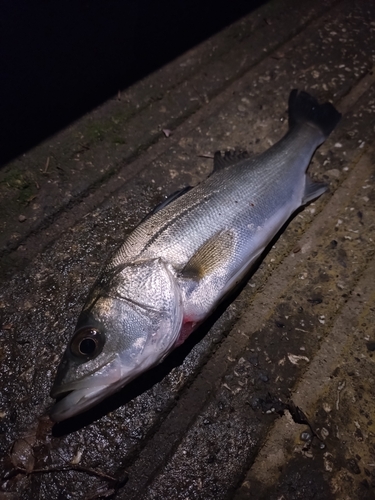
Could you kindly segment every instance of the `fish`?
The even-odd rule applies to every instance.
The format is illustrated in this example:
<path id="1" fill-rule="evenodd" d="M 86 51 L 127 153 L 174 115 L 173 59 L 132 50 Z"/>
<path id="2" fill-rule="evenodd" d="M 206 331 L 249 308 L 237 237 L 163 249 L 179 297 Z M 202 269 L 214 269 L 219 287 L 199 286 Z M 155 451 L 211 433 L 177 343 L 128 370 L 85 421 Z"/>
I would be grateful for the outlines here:
<path id="1" fill-rule="evenodd" d="M 314 152 L 326 139 L 341 119 L 341 115 L 329 101 L 321 104 L 308 93 L 295 89 L 290 92 L 288 107 L 289 125 L 287 133 L 269 149 L 258 155 L 231 152 L 215 154 L 213 173 L 196 186 L 175 193 L 158 207 L 127 235 L 123 243 L 106 264 L 90 292 L 59 366 L 51 392 L 51 397 L 57 399 L 50 412 L 51 420 L 58 422 L 88 410 L 152 367 L 160 363 L 198 327 L 249 272 L 267 246 L 296 210 L 323 194 L 327 188 L 326 184 L 312 181 L 306 172 Z"/>

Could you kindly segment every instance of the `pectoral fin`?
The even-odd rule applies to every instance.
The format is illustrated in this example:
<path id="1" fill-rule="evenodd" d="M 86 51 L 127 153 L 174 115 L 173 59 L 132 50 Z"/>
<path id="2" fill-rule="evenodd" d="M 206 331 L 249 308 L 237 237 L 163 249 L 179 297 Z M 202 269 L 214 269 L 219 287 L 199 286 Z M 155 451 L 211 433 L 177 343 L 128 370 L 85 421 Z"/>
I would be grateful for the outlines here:
<path id="1" fill-rule="evenodd" d="M 228 263 L 233 255 L 235 243 L 235 236 L 233 230 L 223 230 L 212 237 L 202 246 L 198 250 L 192 257 L 182 270 L 181 276 L 185 278 L 189 278 L 195 281 L 199 281 L 205 277 L 215 273 L 220 272 L 220 269 L 226 267 Z"/>

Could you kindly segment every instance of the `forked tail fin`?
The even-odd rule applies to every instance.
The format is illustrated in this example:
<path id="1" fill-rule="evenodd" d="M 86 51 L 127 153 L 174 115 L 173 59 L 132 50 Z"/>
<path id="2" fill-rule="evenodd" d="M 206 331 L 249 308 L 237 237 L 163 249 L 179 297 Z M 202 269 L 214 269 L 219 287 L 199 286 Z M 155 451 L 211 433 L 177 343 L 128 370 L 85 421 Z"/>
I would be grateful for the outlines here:
<path id="1" fill-rule="evenodd" d="M 319 104 L 317 100 L 308 93 L 295 89 L 291 91 L 289 98 L 289 126 L 290 128 L 298 124 L 309 122 L 319 129 L 327 138 L 341 119 L 341 115 L 331 103 L 327 102 L 323 104 Z"/>

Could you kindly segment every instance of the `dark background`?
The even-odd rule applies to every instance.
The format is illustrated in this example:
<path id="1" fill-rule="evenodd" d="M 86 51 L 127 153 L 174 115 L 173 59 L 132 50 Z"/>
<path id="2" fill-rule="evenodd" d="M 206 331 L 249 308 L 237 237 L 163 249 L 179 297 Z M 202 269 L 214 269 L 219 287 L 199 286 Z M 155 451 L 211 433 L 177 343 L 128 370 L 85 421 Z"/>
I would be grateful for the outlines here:
<path id="1" fill-rule="evenodd" d="M 0 0 L 0 165 L 3 165 L 128 86 L 258 6 L 263 0 L 18 0 Z"/>

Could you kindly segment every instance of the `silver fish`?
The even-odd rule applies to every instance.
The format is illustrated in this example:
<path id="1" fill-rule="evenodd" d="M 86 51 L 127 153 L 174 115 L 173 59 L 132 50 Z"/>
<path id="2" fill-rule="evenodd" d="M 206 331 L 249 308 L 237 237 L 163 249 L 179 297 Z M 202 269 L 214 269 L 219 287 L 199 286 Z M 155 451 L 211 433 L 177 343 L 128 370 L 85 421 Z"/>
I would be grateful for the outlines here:
<path id="1" fill-rule="evenodd" d="M 312 182 L 305 173 L 315 150 L 328 136 L 342 117 L 330 103 L 320 104 L 307 93 L 292 90 L 289 100 L 289 130 L 281 140 L 259 156 L 244 158 L 237 154 L 215 155 L 214 173 L 201 183 L 181 196 L 174 195 L 168 204 L 156 210 L 127 236 L 125 241 L 106 266 L 90 293 L 59 367 L 50 396 L 60 399 L 51 410 L 51 419 L 60 421 L 90 408 L 153 366 L 159 363 L 195 329 L 216 307 L 223 298 L 245 275 L 273 237 L 299 207 L 319 196 L 327 189 L 325 184 Z"/>

